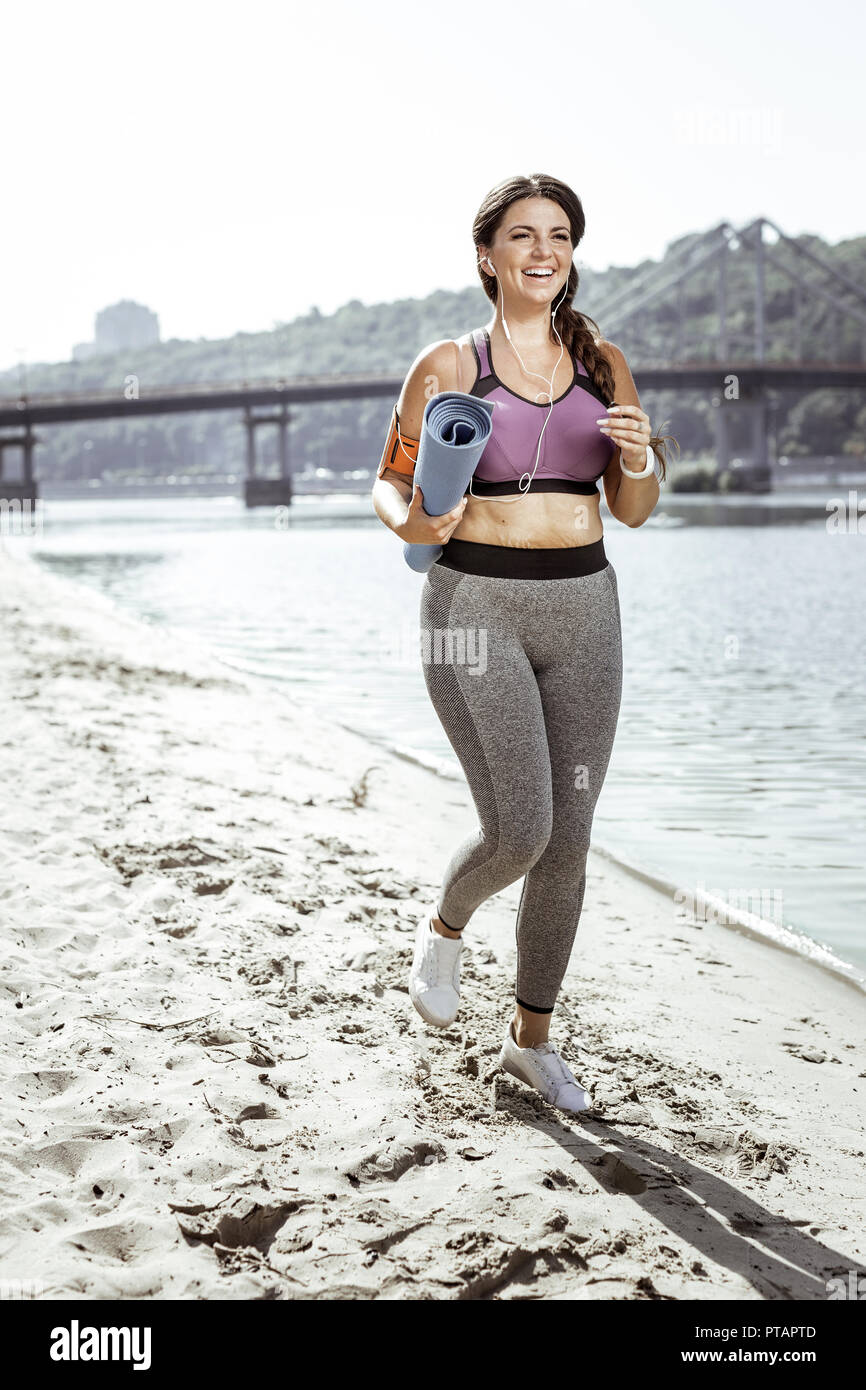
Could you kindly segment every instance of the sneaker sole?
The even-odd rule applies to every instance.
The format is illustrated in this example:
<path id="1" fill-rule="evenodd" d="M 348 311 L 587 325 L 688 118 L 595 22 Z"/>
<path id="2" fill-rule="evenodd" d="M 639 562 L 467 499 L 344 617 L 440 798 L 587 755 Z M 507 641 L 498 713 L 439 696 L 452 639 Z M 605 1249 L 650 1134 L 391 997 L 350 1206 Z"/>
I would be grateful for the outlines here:
<path id="1" fill-rule="evenodd" d="M 504 1053 L 500 1053 L 499 1060 L 499 1064 L 503 1070 L 534 1090 L 539 1094 L 536 1087 L 531 1084 Z"/>
<path id="2" fill-rule="evenodd" d="M 427 1022 L 434 1026 L 441 1027 L 446 1027 L 455 1021 L 459 1013 L 459 1006 L 453 1017 L 444 1021 L 433 1016 L 425 1008 L 418 997 L 411 983 L 410 982 L 409 989 L 410 998 L 416 1010 L 422 1017 Z"/>

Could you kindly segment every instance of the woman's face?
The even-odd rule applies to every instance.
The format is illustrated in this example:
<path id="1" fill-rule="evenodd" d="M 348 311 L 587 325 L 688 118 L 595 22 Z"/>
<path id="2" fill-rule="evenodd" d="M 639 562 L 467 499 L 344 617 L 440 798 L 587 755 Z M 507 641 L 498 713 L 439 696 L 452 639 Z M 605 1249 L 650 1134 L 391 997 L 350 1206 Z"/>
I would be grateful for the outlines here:
<path id="1" fill-rule="evenodd" d="M 509 206 L 496 232 L 491 246 L 479 248 L 480 256 L 489 255 L 506 298 L 541 304 L 551 302 L 562 291 L 571 268 L 573 250 L 568 219 L 562 208 L 551 199 L 535 196 L 519 200 Z M 489 274 L 491 268 L 485 263 L 482 268 Z"/>

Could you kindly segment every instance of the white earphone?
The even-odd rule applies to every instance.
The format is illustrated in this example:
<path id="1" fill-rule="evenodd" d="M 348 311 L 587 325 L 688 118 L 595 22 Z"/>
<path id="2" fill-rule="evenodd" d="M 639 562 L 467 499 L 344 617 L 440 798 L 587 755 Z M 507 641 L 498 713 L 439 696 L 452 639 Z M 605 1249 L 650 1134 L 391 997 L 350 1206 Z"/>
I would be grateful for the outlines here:
<path id="1" fill-rule="evenodd" d="M 568 276 L 566 279 L 563 294 L 552 315 L 551 324 L 553 330 L 560 342 L 560 354 L 550 379 L 545 379 L 541 374 L 529 371 L 525 366 L 513 341 L 504 314 L 504 296 L 500 287 L 499 301 L 504 332 L 516 355 L 526 375 L 536 375 L 548 384 L 549 405 L 548 414 L 540 432 L 535 462 L 532 471 L 522 473 L 518 482 L 518 488 L 523 496 L 528 490 L 538 465 L 542 438 L 553 409 L 553 382 L 564 352 L 564 345 L 554 322 L 556 313 L 568 289 Z M 472 482 L 470 478 L 469 495 L 480 500 L 485 500 L 503 502 L 505 498 L 497 497 L 481 498 L 472 491 Z M 484 259 L 498 280 L 498 275 L 488 254 Z M 525 487 L 521 486 L 524 478 L 528 479 Z"/>

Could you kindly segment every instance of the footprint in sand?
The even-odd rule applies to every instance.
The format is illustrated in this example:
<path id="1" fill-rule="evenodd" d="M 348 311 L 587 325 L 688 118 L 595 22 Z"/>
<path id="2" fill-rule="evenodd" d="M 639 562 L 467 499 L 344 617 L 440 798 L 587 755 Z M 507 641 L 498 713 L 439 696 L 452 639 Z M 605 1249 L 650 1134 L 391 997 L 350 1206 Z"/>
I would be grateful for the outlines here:
<path id="1" fill-rule="evenodd" d="M 366 1151 L 350 1160 L 342 1169 L 343 1173 L 354 1186 L 367 1182 L 386 1180 L 395 1182 L 413 1167 L 445 1161 L 446 1153 L 440 1142 L 434 1138 L 394 1138 L 382 1147 Z"/>

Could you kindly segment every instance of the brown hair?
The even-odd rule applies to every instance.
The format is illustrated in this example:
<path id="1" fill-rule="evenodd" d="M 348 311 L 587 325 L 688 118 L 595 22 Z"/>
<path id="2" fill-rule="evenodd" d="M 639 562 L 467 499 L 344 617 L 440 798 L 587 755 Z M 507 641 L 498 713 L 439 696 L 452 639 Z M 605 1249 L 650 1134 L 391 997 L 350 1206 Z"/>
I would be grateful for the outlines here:
<path id="1" fill-rule="evenodd" d="M 537 173 L 508 178 L 490 190 L 483 200 L 473 222 L 472 233 L 476 251 L 483 245 L 490 247 L 508 208 L 516 201 L 535 196 L 552 199 L 562 208 L 569 222 L 573 252 L 582 239 L 585 231 L 585 217 L 580 200 L 570 187 L 552 176 Z M 558 303 L 556 319 L 564 346 L 581 361 L 593 383 L 608 405 L 614 404 L 615 383 L 611 362 L 600 345 L 601 335 L 598 324 L 590 317 L 574 308 L 573 303 L 579 284 L 579 273 L 572 260 L 565 295 Z M 649 443 L 657 459 L 661 479 L 666 477 L 665 441 L 674 437 L 660 434 L 652 437 Z M 486 295 L 495 306 L 498 296 L 498 281 L 495 275 L 485 271 L 479 261 L 477 268 Z M 552 342 L 557 342 L 551 322 L 550 337 Z"/>

